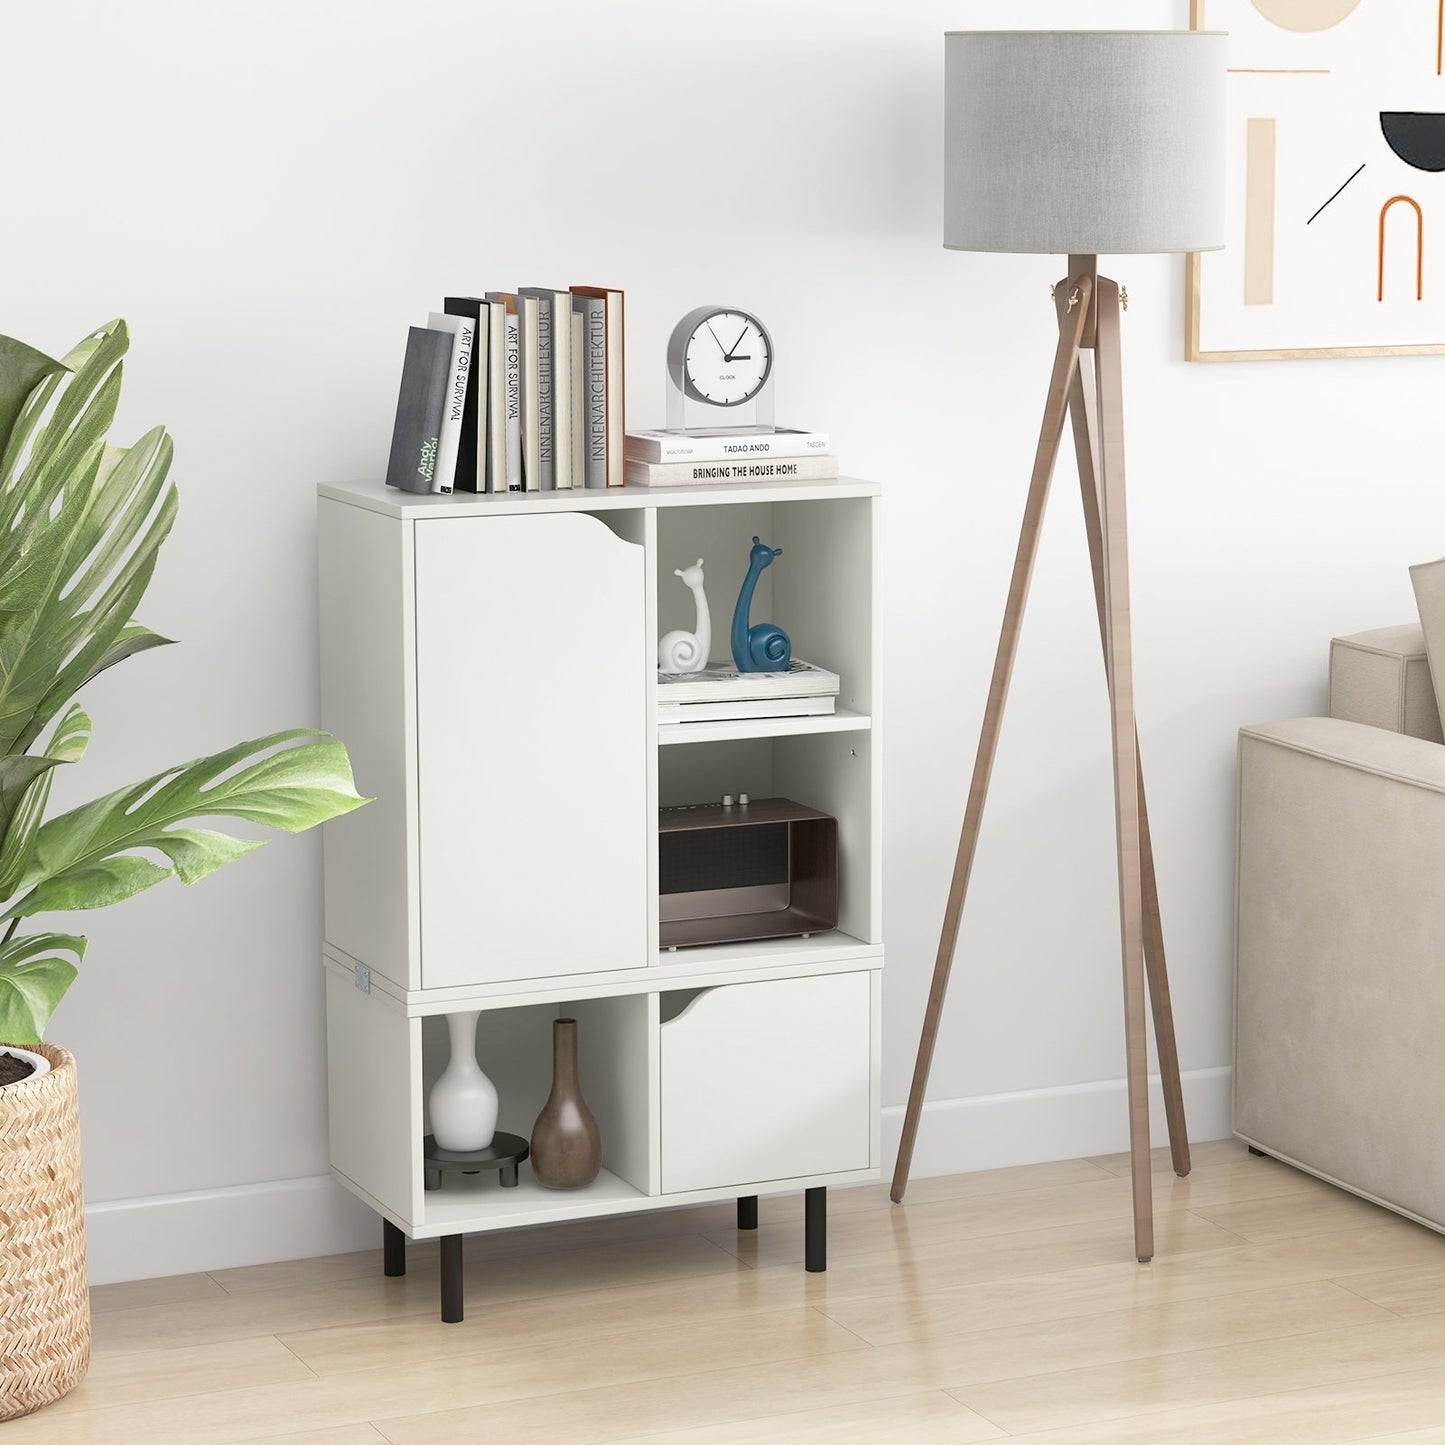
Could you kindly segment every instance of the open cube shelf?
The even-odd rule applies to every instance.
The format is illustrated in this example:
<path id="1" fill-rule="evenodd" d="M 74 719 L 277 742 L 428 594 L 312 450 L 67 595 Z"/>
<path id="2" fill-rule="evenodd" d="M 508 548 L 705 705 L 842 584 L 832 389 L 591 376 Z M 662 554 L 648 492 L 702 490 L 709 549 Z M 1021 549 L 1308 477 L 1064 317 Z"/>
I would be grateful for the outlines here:
<path id="1" fill-rule="evenodd" d="M 332 1167 L 339 1180 L 415 1239 L 872 1179 L 878 1171 L 878 1043 L 882 946 L 876 487 L 842 482 L 471 497 L 409 497 L 375 485 L 323 486 L 320 523 L 323 724 L 347 739 L 359 787 L 377 801 L 326 826 L 326 959 Z M 742 794 L 787 798 L 837 819 L 838 925 L 812 936 L 661 948 L 657 810 Z M 551 1085 L 553 1019 L 577 1017 L 583 1093 L 602 1130 L 603 1171 L 585 1190 L 548 1191 L 522 1163 L 518 1188 L 502 1188 L 496 1174 L 443 1174 L 441 1189 L 425 1191 L 421 1156 L 429 1089 L 449 1057 L 444 1014 L 476 1009 L 478 1060 L 500 1090 L 500 1129 L 527 1137 Z M 757 587 L 751 620 L 776 622 L 790 633 L 795 655 L 838 673 L 842 689 L 833 716 L 658 725 L 655 649 L 663 631 L 694 626 L 693 597 L 672 572 L 704 557 L 716 659 L 726 658 L 733 608 L 754 534 L 784 551 Z"/>

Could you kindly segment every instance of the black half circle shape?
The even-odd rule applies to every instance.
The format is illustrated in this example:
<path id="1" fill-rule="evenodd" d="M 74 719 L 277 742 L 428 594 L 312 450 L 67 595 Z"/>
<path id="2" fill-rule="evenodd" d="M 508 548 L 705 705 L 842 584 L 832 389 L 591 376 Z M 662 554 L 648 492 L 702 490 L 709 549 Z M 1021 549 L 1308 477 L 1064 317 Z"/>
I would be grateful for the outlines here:
<path id="1" fill-rule="evenodd" d="M 1413 112 L 1380 112 L 1380 123 L 1384 138 L 1396 156 L 1415 169 L 1432 172 L 1445 171 L 1445 114 Z"/>

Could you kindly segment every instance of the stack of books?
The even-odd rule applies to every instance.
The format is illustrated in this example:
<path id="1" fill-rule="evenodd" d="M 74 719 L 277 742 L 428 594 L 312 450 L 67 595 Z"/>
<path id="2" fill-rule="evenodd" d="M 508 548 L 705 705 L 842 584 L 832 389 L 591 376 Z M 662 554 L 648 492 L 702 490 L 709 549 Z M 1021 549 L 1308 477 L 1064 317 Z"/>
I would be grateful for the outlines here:
<path id="1" fill-rule="evenodd" d="M 786 428 L 744 428 L 736 430 L 660 430 L 627 432 L 625 481 L 630 485 L 666 486 L 746 483 L 773 480 L 815 481 L 839 476 L 837 458 L 829 453 L 826 433 Z"/>
<path id="2" fill-rule="evenodd" d="M 387 477 L 390 486 L 418 493 L 541 491 L 615 487 L 624 485 L 624 310 L 621 290 L 575 285 L 568 290 L 534 287 L 445 299 L 443 311 L 430 313 L 427 326 L 409 329 Z"/>
<path id="3" fill-rule="evenodd" d="M 667 724 L 693 722 L 826 715 L 833 715 L 840 684 L 839 675 L 800 659 L 793 659 L 787 672 L 764 673 L 742 672 L 731 664 L 712 664 L 693 674 L 658 673 L 658 723 Z"/>

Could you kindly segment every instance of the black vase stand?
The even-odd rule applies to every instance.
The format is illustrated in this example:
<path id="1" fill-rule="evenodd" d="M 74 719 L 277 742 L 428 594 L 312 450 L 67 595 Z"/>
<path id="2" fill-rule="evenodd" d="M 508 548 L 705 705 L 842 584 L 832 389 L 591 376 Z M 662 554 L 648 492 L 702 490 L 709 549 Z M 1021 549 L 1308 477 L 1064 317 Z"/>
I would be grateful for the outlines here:
<path id="1" fill-rule="evenodd" d="M 484 1149 L 475 1151 L 452 1151 L 438 1145 L 433 1135 L 425 1136 L 423 1143 L 424 1187 L 427 1191 L 440 1190 L 443 1172 L 458 1172 L 472 1176 L 490 1170 L 500 1170 L 500 1186 L 506 1188 L 516 1188 L 519 1182 L 518 1165 L 529 1156 L 528 1142 L 520 1136 L 499 1131 L 495 1133 L 491 1145 Z"/>

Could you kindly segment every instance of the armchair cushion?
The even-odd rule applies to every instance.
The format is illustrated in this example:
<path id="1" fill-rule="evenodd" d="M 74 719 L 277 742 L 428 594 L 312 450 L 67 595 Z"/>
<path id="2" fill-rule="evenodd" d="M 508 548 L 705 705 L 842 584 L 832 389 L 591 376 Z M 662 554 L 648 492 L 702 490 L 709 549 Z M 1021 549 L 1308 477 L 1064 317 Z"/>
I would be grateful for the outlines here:
<path id="1" fill-rule="evenodd" d="M 1360 632 L 1332 640 L 1330 650 L 1328 716 L 1438 742 L 1445 741 L 1422 628 L 1414 623 Z M 1445 672 L 1445 656 L 1440 663 Z"/>
<path id="2" fill-rule="evenodd" d="M 1434 681 L 1434 690 L 1440 715 L 1445 717 L 1445 558 L 1430 563 L 1420 564 L 1410 569 L 1426 648 Z"/>

